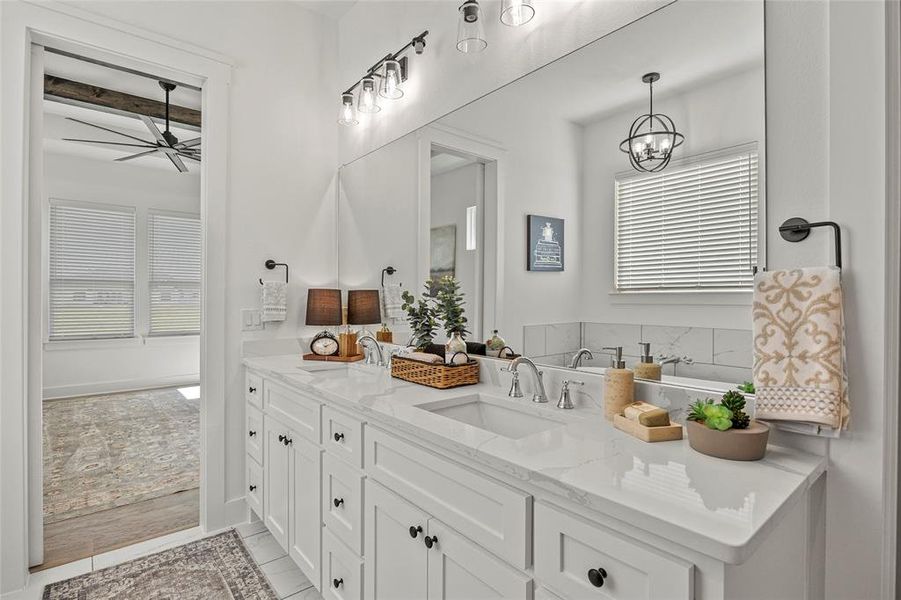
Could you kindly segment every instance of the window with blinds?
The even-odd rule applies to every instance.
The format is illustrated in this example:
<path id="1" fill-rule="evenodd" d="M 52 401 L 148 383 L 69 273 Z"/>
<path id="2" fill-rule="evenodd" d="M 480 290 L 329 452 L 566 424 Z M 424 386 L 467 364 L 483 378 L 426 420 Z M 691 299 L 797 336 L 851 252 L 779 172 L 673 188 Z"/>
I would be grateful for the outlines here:
<path id="1" fill-rule="evenodd" d="M 199 333 L 201 320 L 201 232 L 199 216 L 179 215 L 151 212 L 148 219 L 149 261 L 149 334 L 154 336 L 194 334 Z"/>
<path id="2" fill-rule="evenodd" d="M 135 327 L 135 215 L 132 210 L 111 207 L 97 208 L 53 201 L 50 206 L 49 231 L 49 302 L 48 334 L 51 341 L 134 337 Z"/>
<path id="3" fill-rule="evenodd" d="M 758 157 L 756 143 L 698 157 L 653 174 L 632 174 L 615 178 L 615 285 L 617 292 L 671 290 L 721 291 L 750 290 L 753 282 L 753 269 L 757 262 L 758 240 Z"/>

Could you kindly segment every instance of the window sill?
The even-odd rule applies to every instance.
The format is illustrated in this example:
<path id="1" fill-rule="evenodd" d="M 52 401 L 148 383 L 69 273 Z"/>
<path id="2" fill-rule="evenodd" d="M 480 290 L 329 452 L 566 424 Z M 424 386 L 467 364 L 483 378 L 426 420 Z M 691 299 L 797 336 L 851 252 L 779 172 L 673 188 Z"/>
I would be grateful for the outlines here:
<path id="1" fill-rule="evenodd" d="M 96 339 L 74 340 L 44 341 L 43 346 L 44 351 L 61 351 L 128 348 L 134 348 L 142 346 L 164 346 L 197 343 L 199 339 L 199 333 L 190 335 L 164 336 L 138 336 L 131 338 Z"/>
<path id="2" fill-rule="evenodd" d="M 619 291 L 613 290 L 608 293 L 611 304 L 630 305 L 681 305 L 718 306 L 743 306 L 750 307 L 752 302 L 752 290 L 712 290 L 708 291 L 688 290 L 667 290 Z"/>

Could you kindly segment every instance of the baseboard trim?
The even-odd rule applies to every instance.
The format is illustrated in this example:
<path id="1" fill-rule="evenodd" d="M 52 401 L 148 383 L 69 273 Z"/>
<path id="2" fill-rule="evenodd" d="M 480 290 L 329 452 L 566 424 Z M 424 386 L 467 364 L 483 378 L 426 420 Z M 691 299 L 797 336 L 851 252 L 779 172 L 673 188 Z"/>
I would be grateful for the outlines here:
<path id="1" fill-rule="evenodd" d="M 93 382 L 89 384 L 78 384 L 43 388 L 43 400 L 49 400 L 90 395 L 118 393 L 166 387 L 185 385 L 196 385 L 200 380 L 200 373 L 187 374 L 136 380 L 121 380 L 102 382 Z"/>

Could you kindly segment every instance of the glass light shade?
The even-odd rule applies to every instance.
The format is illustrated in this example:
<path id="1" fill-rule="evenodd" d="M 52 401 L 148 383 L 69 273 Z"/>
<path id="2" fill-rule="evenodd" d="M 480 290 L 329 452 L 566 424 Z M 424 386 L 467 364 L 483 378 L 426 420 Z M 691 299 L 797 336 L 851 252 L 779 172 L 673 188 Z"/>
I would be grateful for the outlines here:
<path id="1" fill-rule="evenodd" d="M 503 24 L 516 27 L 527 23 L 534 17 L 535 11 L 532 5 L 532 0 L 503 0 L 500 19 Z"/>
<path id="2" fill-rule="evenodd" d="M 487 45 L 481 20 L 480 9 L 477 0 L 468 0 L 459 7 L 460 19 L 458 29 L 458 35 L 457 48 L 460 52 L 467 53 L 474 53 L 479 52 L 485 49 Z"/>
<path id="3" fill-rule="evenodd" d="M 381 110 L 377 103 L 377 97 L 375 81 L 373 77 L 369 76 L 362 79 L 358 96 L 358 108 L 359 112 L 373 114 Z"/>
<path id="4" fill-rule="evenodd" d="M 404 91 L 400 87 L 402 80 L 401 66 L 398 60 L 386 60 L 384 64 L 384 71 L 379 92 L 379 96 L 389 99 L 399 99 L 404 95 Z"/>
<path id="5" fill-rule="evenodd" d="M 357 125 L 359 122 L 356 117 L 356 111 L 354 107 L 354 97 L 352 93 L 342 94 L 342 105 L 339 111 L 339 117 L 337 122 L 341 125 L 346 126 L 350 126 Z"/>

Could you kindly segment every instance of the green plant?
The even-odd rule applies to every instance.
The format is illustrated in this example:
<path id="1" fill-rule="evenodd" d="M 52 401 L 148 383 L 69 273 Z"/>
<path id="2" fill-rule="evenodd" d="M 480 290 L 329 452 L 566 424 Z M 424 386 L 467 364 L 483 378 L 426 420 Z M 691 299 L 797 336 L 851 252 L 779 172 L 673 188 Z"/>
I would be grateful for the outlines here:
<path id="1" fill-rule="evenodd" d="M 749 394 L 755 394 L 755 387 L 753 383 L 749 381 L 745 381 L 737 386 L 738 390 L 744 393 Z"/>
<path id="2" fill-rule="evenodd" d="M 704 411 L 705 407 L 714 403 L 710 398 L 702 400 L 697 400 L 689 406 L 689 414 L 687 418 L 689 420 L 704 423 L 706 419 L 706 415 Z"/>
<path id="3" fill-rule="evenodd" d="M 744 411 L 746 402 L 742 393 L 736 390 L 732 390 L 724 394 L 720 403 L 716 405 L 712 399 L 697 400 L 690 405 L 687 419 L 693 421 L 704 424 L 709 428 L 724 431 L 731 429 L 746 429 L 750 423 L 750 418 Z"/>
<path id="4" fill-rule="evenodd" d="M 750 423 L 750 418 L 744 411 L 746 403 L 744 396 L 739 390 L 730 390 L 723 395 L 721 402 L 722 406 L 724 406 L 732 412 L 732 427 L 736 429 L 747 429 Z"/>
<path id="5" fill-rule="evenodd" d="M 401 308 L 406 311 L 408 316 L 408 321 L 413 332 L 412 343 L 418 350 L 424 350 L 432 343 L 437 325 L 435 310 L 432 306 L 428 294 L 430 287 L 430 281 L 426 281 L 426 291 L 418 301 L 408 290 L 403 292 L 402 296 L 404 303 Z"/>
<path id="6" fill-rule="evenodd" d="M 460 290 L 460 284 L 453 276 L 445 276 L 440 279 L 437 286 L 437 292 L 435 298 L 435 315 L 443 321 L 446 334 L 450 338 L 455 332 L 463 336 L 470 332 L 466 329 L 467 319 L 464 315 L 464 295 Z"/>
<path id="7" fill-rule="evenodd" d="M 705 421 L 707 427 L 721 431 L 726 431 L 732 427 L 732 412 L 727 408 L 721 404 L 711 404 L 704 407 Z"/>

